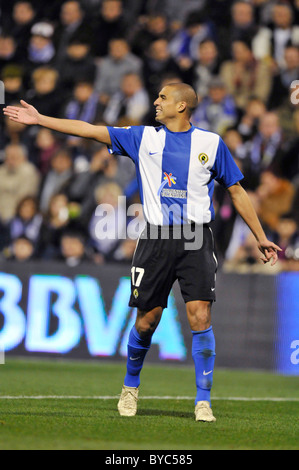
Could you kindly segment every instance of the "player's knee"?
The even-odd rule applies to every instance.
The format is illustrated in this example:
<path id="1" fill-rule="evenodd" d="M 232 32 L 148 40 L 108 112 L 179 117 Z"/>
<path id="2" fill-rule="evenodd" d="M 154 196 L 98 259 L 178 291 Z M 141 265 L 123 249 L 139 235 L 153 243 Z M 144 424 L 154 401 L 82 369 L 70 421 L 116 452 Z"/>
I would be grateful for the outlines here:
<path id="1" fill-rule="evenodd" d="M 154 312 L 148 313 L 138 312 L 138 313 L 135 326 L 137 331 L 140 336 L 140 337 L 144 338 L 153 335 L 160 321 L 161 316 L 161 312 L 152 313 Z"/>
<path id="2" fill-rule="evenodd" d="M 141 319 L 140 321 L 135 324 L 136 328 L 139 335 L 143 338 L 153 335 L 154 332 L 156 328 L 156 324 L 145 319 Z"/>
<path id="3" fill-rule="evenodd" d="M 199 331 L 204 330 L 210 327 L 211 321 L 211 303 L 202 301 L 197 301 L 193 302 L 189 302 L 187 306 L 187 313 L 191 329 L 195 331 Z"/>

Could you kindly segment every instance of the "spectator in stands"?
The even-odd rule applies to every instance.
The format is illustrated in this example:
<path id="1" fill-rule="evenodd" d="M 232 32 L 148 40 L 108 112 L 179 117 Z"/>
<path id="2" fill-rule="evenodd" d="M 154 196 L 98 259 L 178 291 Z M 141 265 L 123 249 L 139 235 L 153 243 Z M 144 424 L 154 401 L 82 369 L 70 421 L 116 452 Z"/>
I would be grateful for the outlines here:
<path id="1" fill-rule="evenodd" d="M 26 196 L 37 196 L 40 180 L 40 176 L 35 166 L 28 161 L 27 151 L 23 146 L 16 144 L 8 144 L 5 149 L 5 161 L 0 167 L 0 217 L 3 221 L 8 223 L 16 214 L 16 212 L 19 202 Z"/>
<path id="2" fill-rule="evenodd" d="M 254 58 L 250 44 L 246 41 L 237 39 L 232 44 L 232 60 L 224 62 L 221 67 L 220 74 L 227 86 L 228 91 L 235 99 L 237 106 L 242 110 L 244 110 L 249 100 L 253 96 L 257 97 L 266 102 L 267 102 L 271 87 L 271 69 L 267 64 Z"/>
<path id="3" fill-rule="evenodd" d="M 96 67 L 94 59 L 91 53 L 91 47 L 89 41 L 83 37 L 77 36 L 70 41 L 66 49 L 66 55 L 64 61 L 58 68 L 61 86 L 67 93 L 72 91 L 77 81 L 86 79 L 92 83 L 95 81 L 96 73 Z"/>
<path id="4" fill-rule="evenodd" d="M 104 121 L 110 125 L 116 125 L 123 118 L 124 118 L 141 123 L 149 109 L 150 103 L 148 94 L 139 75 L 134 73 L 128 73 L 122 78 L 120 91 L 114 94 L 108 104 L 103 115 Z"/>
<path id="5" fill-rule="evenodd" d="M 142 63 L 141 59 L 132 53 L 126 39 L 122 38 L 114 38 L 109 41 L 108 48 L 110 53 L 102 59 L 97 70 L 97 76 L 95 84 L 95 89 L 99 94 L 101 103 L 106 106 L 113 94 L 115 94 L 119 90 L 123 76 L 129 73 L 141 74 L 142 70 Z"/>
<path id="6" fill-rule="evenodd" d="M 157 95 L 160 90 L 161 80 L 165 74 L 171 73 L 181 77 L 180 69 L 170 54 L 168 41 L 165 39 L 159 39 L 152 42 L 146 53 L 146 56 L 144 60 L 143 75 L 145 86 L 152 102 L 155 100 Z"/>
<path id="7" fill-rule="evenodd" d="M 56 53 L 53 41 L 54 27 L 50 23 L 46 22 L 40 22 L 33 25 L 31 29 L 31 35 L 28 48 L 28 64 L 27 69 L 29 74 L 32 74 L 33 70 L 44 65 L 53 66 Z"/>
<path id="8" fill-rule="evenodd" d="M 85 122 L 94 123 L 97 119 L 99 110 L 99 106 L 98 93 L 95 92 L 93 85 L 93 81 L 87 78 L 77 81 L 74 87 L 73 97 L 72 98 L 67 105 L 64 114 L 66 118 L 71 119 L 77 119 L 81 120 Z"/>
<path id="9" fill-rule="evenodd" d="M 278 69 L 274 75 L 270 94 L 267 106 L 268 106 L 268 109 L 276 109 L 283 104 L 285 100 L 289 100 L 289 95 L 290 89 L 292 82 L 298 79 L 299 75 L 299 47 L 292 44 L 288 44 L 284 50 L 284 64 Z"/>
<path id="10" fill-rule="evenodd" d="M 209 1 L 205 0 L 184 0 L 183 2 L 180 0 L 164 0 L 164 10 L 169 20 L 172 32 L 175 32 L 183 26 L 189 15 L 196 11 L 200 12 L 205 10 L 209 3 Z"/>
<path id="11" fill-rule="evenodd" d="M 55 37 L 54 39 L 57 52 L 57 67 L 64 63 L 63 62 L 66 56 L 67 47 L 74 38 L 84 36 L 89 42 L 91 47 L 94 39 L 94 34 L 89 21 L 85 18 L 85 13 L 80 4 L 80 1 L 76 0 L 68 0 L 61 4 L 60 17 L 60 23 L 55 32 Z"/>
<path id="12" fill-rule="evenodd" d="M 52 158 L 58 151 L 61 147 L 62 143 L 56 138 L 54 134 L 51 130 L 44 128 L 40 128 L 36 136 L 34 145 L 35 149 L 35 163 L 43 177 L 47 174 L 50 168 L 50 163 Z"/>
<path id="13" fill-rule="evenodd" d="M 279 1 L 272 7 L 272 26 L 262 29 L 258 43 L 256 47 L 262 51 L 265 57 L 272 58 L 273 65 L 279 68 L 285 66 L 285 62 L 284 51 L 287 45 L 290 43 L 299 47 L 299 25 L 294 23 L 294 14 L 290 5 L 286 2 Z"/>
<path id="14" fill-rule="evenodd" d="M 38 256 L 47 259 L 54 259 L 60 256 L 60 240 L 62 235 L 70 222 L 69 203 L 67 196 L 63 193 L 57 193 L 51 196 L 48 207 L 48 210 L 44 216 L 43 222 L 41 226 L 38 249 Z"/>
<path id="15" fill-rule="evenodd" d="M 5 155 L 5 147 L 11 143 L 18 145 L 22 145 L 26 150 L 28 155 L 28 159 L 30 162 L 34 162 L 33 146 L 33 142 L 34 136 L 27 127 L 19 123 L 13 121 L 9 119 L 5 118 L 3 121 L 3 125 L 0 134 L 0 157 L 3 162 Z M 18 106 L 19 102 L 11 104 Z"/>
<path id="16" fill-rule="evenodd" d="M 267 108 L 265 102 L 257 97 L 253 97 L 249 99 L 244 111 L 244 112 L 238 122 L 237 128 L 243 139 L 246 140 L 252 139 L 256 134 L 258 132 L 258 128 L 261 117 L 267 112 Z"/>
<path id="17" fill-rule="evenodd" d="M 255 12 L 255 21 L 259 24 L 263 26 L 270 26 L 272 21 L 272 13 L 273 7 L 277 2 L 277 0 L 253 0 L 253 4 Z"/>
<path id="18" fill-rule="evenodd" d="M 77 81 L 74 87 L 73 95 L 66 105 L 64 113 L 64 117 L 68 119 L 76 119 L 91 123 L 95 122 L 102 117 L 103 107 L 99 102 L 99 97 L 93 86 L 93 80 L 89 80 L 87 77 Z M 84 146 L 83 140 L 78 137 L 71 136 L 67 136 L 67 140 L 66 140 L 68 147 L 72 148 L 75 154 L 80 153 L 80 149 Z"/>
<path id="19" fill-rule="evenodd" d="M 14 103 L 19 103 L 20 99 L 24 96 L 23 77 L 24 71 L 23 73 L 23 68 L 18 65 L 14 64 L 6 65 L 2 70 L 2 75 L 1 77 L 4 84 L 5 92 L 5 102 L 7 106 Z"/>
<path id="20" fill-rule="evenodd" d="M 209 94 L 202 99 L 194 113 L 191 120 L 193 124 L 199 127 L 222 135 L 227 128 L 232 126 L 236 123 L 238 115 L 235 103 L 233 97 L 227 93 L 226 85 L 224 83 L 220 78 L 214 77 L 216 78 L 211 79 L 209 87 Z"/>
<path id="21" fill-rule="evenodd" d="M 87 169 L 76 174 L 74 176 L 69 183 L 66 190 L 69 200 L 79 205 L 80 215 L 80 222 L 84 225 L 88 224 L 96 203 L 94 194 L 95 188 L 103 182 L 104 169 L 108 166 L 108 161 L 111 157 L 106 146 L 100 145 L 93 151 L 90 163 Z"/>
<path id="22" fill-rule="evenodd" d="M 91 245 L 95 251 L 95 261 L 100 262 L 109 261 L 113 256 L 114 252 L 122 240 L 126 239 L 126 209 L 123 205 L 119 203 L 119 199 L 123 194 L 121 188 L 117 183 L 109 182 L 97 187 L 95 191 L 96 204 L 98 205 L 90 221 L 89 228 L 89 235 Z"/>
<path id="23" fill-rule="evenodd" d="M 256 190 L 256 194 L 258 198 L 258 214 L 262 223 L 271 230 L 273 231 L 277 230 L 278 224 L 280 217 L 287 213 L 291 210 L 295 194 L 295 188 L 293 184 L 287 180 L 280 177 L 271 171 L 267 170 L 261 173 L 259 186 Z"/>
<path id="24" fill-rule="evenodd" d="M 196 61 L 198 57 L 198 45 L 204 40 L 208 38 L 213 38 L 213 32 L 206 17 L 202 11 L 193 11 L 187 17 L 183 28 L 179 30 L 171 41 L 169 46 L 172 57 L 177 61 L 182 57 L 188 58 L 192 62 Z"/>
<path id="25" fill-rule="evenodd" d="M 7 33 L 2 33 L 0 36 L 0 71 L 2 71 L 4 67 L 13 63 L 18 64 L 23 64 L 24 59 L 18 52 L 17 48 L 17 44 L 14 38 L 11 34 Z"/>
<path id="26" fill-rule="evenodd" d="M 238 160 L 239 165 L 240 167 L 241 172 L 242 170 L 242 164 L 241 160 L 243 153 L 243 139 L 241 133 L 234 127 L 230 128 L 227 128 L 223 134 L 222 137 L 224 141 L 229 149 L 233 157 Z"/>
<path id="27" fill-rule="evenodd" d="M 29 43 L 30 36 L 30 32 L 35 20 L 36 16 L 36 12 L 32 3 L 32 2 L 25 0 L 21 0 L 14 3 L 12 13 L 11 19 L 6 23 L 5 27 L 6 31 L 10 33 L 14 38 L 18 47 L 19 52 L 22 56 L 27 55 L 27 50 Z"/>
<path id="28" fill-rule="evenodd" d="M 61 259 L 65 262 L 67 266 L 72 267 L 78 266 L 83 262 L 89 260 L 89 258 L 87 255 L 85 246 L 86 238 L 84 234 L 80 231 L 78 229 L 76 230 L 70 227 L 63 232 L 60 239 L 60 247 Z"/>
<path id="29" fill-rule="evenodd" d="M 194 73 L 194 79 L 193 83 L 198 95 L 200 99 L 204 97 L 208 94 L 209 89 L 209 85 L 212 78 L 219 75 L 220 69 L 220 61 L 218 47 L 214 40 L 206 39 L 200 43 L 198 51 L 199 52 L 198 59 L 195 66 Z"/>
<path id="30" fill-rule="evenodd" d="M 160 39 L 164 39 L 168 41 L 170 38 L 170 33 L 167 21 L 166 15 L 160 12 L 154 13 L 148 15 L 143 23 L 137 25 L 137 30 L 131 34 L 130 42 L 133 53 L 139 57 L 144 58 L 152 43 Z"/>
<path id="31" fill-rule="evenodd" d="M 28 196 L 20 201 L 16 209 L 16 214 L 10 222 L 9 227 L 10 235 L 10 239 L 14 240 L 20 237 L 25 237 L 29 240 L 34 244 L 36 244 L 39 238 L 40 230 L 42 222 L 42 216 L 39 212 L 38 201 L 36 197 Z"/>
<path id="32" fill-rule="evenodd" d="M 248 189 L 255 189 L 259 185 L 260 175 L 262 171 L 275 167 L 278 162 L 279 152 L 284 144 L 283 135 L 277 113 L 271 112 L 266 112 L 260 119 L 257 134 L 245 144 L 243 156 L 243 168 L 245 175 L 244 186 Z"/>
<path id="33" fill-rule="evenodd" d="M 25 262 L 31 260 L 34 258 L 35 251 L 34 250 L 34 246 L 33 242 L 29 239 L 23 236 L 23 237 L 16 238 L 12 243 L 11 251 L 9 251 L 9 255 L 7 259 L 12 260 L 10 261 Z"/>
<path id="34" fill-rule="evenodd" d="M 260 26 L 254 21 L 254 8 L 252 4 L 244 0 L 237 0 L 232 4 L 231 11 L 232 23 L 228 33 L 221 35 L 219 39 L 219 44 L 221 57 L 226 60 L 230 59 L 231 53 L 232 43 L 237 40 L 244 41 L 248 43 L 254 43 L 255 38 L 259 35 Z M 256 51 L 253 47 L 253 55 L 255 56 Z"/>
<path id="35" fill-rule="evenodd" d="M 290 121 L 293 122 L 296 133 L 296 137 L 293 139 L 287 142 L 287 144 L 281 153 L 279 163 L 279 167 L 281 171 L 282 176 L 286 178 L 295 184 L 299 191 L 299 107 L 296 108 L 298 109 L 294 112 L 293 119 Z M 296 211 L 297 212 L 299 208 L 299 203 Z"/>
<path id="36" fill-rule="evenodd" d="M 291 142 L 298 137 L 298 127 L 296 123 L 298 118 L 299 102 L 299 81 L 293 82 L 293 87 L 290 87 L 288 97 L 286 97 L 282 104 L 275 110 L 279 118 L 281 127 L 283 131 L 286 140 Z"/>
<path id="37" fill-rule="evenodd" d="M 272 32 L 271 42 L 273 47 L 272 52 L 274 59 L 278 66 L 282 66 L 286 64 L 285 63 L 284 51 L 289 42 L 294 45 L 299 46 L 299 25 L 294 23 L 294 15 L 291 7 L 288 3 L 284 2 L 278 2 L 273 8 L 273 17 L 272 17 L 274 25 Z"/>
<path id="38" fill-rule="evenodd" d="M 32 88 L 27 91 L 26 99 L 30 104 L 39 109 L 41 113 L 46 115 L 49 114 L 54 117 L 59 117 L 61 113 L 62 103 L 62 94 L 59 88 L 59 76 L 57 70 L 51 67 L 40 67 L 35 69 L 32 75 Z"/>
<path id="39" fill-rule="evenodd" d="M 280 261 L 281 266 L 283 270 L 291 270 L 294 268 L 298 271 L 299 263 L 299 231 L 298 226 L 294 218 L 292 212 L 285 214 L 281 216 L 277 224 L 276 231 L 273 237 L 274 240 L 279 242 L 282 249 L 278 256 Z"/>
<path id="40" fill-rule="evenodd" d="M 299 0 L 294 0 L 293 4 L 292 4 L 294 15 L 294 24 L 299 24 Z"/>
<path id="41" fill-rule="evenodd" d="M 72 158 L 70 152 L 66 148 L 62 148 L 52 157 L 51 162 L 50 169 L 46 175 L 43 179 L 41 186 L 39 198 L 40 200 L 40 207 L 41 211 L 45 214 L 49 209 L 50 202 L 52 197 L 59 192 L 62 192 L 70 181 L 72 177 L 73 173 L 72 168 Z"/>
<path id="42" fill-rule="evenodd" d="M 125 37 L 129 26 L 124 18 L 123 5 L 122 0 L 102 0 L 100 15 L 95 27 L 95 37 L 98 39 L 94 45 L 94 53 L 96 57 L 105 57 L 108 53 L 108 46 L 111 39 L 117 37 Z"/>

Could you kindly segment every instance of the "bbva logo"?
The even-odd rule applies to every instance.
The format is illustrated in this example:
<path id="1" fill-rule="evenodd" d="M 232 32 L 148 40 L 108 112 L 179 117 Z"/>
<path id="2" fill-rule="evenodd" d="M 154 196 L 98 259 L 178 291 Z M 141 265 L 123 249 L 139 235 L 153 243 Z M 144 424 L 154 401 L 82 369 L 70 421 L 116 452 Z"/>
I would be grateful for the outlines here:
<path id="1" fill-rule="evenodd" d="M 7 351 L 15 349 L 24 341 L 25 348 L 29 352 L 35 352 L 67 354 L 77 347 L 85 336 L 88 349 L 91 356 L 112 356 L 118 353 L 123 356 L 127 356 L 127 341 L 129 333 L 135 321 L 136 311 L 127 305 L 130 294 L 131 282 L 129 277 L 120 278 L 119 283 L 112 300 L 110 312 L 106 312 L 102 291 L 98 280 L 89 276 L 77 276 L 74 280 L 60 275 L 34 275 L 29 278 L 26 314 L 19 305 L 23 294 L 23 284 L 17 276 L 12 274 L 0 273 L 0 291 L 3 295 L 0 300 L 0 320 L 3 315 L 3 326 L 0 332 L 0 342 Z M 174 298 L 171 294 L 169 301 L 169 306 L 165 310 L 159 326 L 156 331 L 152 343 L 158 345 L 160 359 L 166 359 L 185 360 L 186 352 Z M 56 326 L 55 331 L 50 331 L 49 325 L 54 316 Z"/>

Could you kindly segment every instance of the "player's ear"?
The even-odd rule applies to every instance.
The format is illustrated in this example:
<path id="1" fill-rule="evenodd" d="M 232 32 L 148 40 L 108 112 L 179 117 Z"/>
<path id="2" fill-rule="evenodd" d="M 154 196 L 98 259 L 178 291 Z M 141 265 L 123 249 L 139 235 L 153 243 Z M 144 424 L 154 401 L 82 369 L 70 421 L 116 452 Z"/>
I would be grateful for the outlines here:
<path id="1" fill-rule="evenodd" d="M 186 109 L 187 107 L 187 103 L 183 101 L 182 101 L 178 103 L 178 111 L 179 113 L 183 113 Z"/>

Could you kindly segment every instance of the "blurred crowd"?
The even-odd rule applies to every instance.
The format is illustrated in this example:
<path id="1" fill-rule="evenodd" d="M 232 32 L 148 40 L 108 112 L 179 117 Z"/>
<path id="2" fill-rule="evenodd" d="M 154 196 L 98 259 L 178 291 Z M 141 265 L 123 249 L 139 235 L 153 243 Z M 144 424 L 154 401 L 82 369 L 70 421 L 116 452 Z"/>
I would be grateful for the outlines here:
<path id="1" fill-rule="evenodd" d="M 39 112 L 53 117 L 79 119 L 90 123 L 116 126 L 155 125 L 153 102 L 163 85 L 173 82 L 186 82 L 195 87 L 199 97 L 199 104 L 192 118 L 193 125 L 221 134 L 245 177 L 242 183 L 250 196 L 268 237 L 282 247 L 278 269 L 299 271 L 299 1 L 255 0 L 74 0 L 43 2 L 36 0 L 0 0 L 0 78 L 5 86 L 5 105 L 17 105 L 21 98 L 37 108 Z M 105 146 L 79 138 L 60 134 L 38 127 L 26 127 L 1 116 L 0 153 L 0 249 L 2 259 L 11 259 L 23 262 L 29 259 L 62 260 L 73 267 L 86 260 L 94 263 L 131 262 L 140 225 L 136 229 L 136 236 L 100 239 L 97 206 L 108 203 L 114 210 L 105 214 L 118 234 L 126 234 L 126 227 L 130 222 L 126 209 L 136 203 L 132 217 L 137 215 L 142 223 L 134 165 L 130 159 L 111 156 Z M 241 271 L 258 270 L 262 266 L 253 236 L 233 207 L 227 192 L 216 184 L 214 195 L 216 218 L 214 226 L 218 255 L 224 269 Z M 126 207 L 116 204 L 120 196 L 126 196 Z"/>

